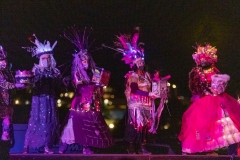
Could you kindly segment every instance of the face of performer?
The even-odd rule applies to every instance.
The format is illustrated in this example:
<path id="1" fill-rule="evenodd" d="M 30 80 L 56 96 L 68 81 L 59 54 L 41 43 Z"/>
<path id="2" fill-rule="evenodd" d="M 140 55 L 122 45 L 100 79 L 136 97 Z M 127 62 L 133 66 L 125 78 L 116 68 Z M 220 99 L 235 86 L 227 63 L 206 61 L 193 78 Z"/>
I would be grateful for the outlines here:
<path id="1" fill-rule="evenodd" d="M 211 63 L 206 59 L 201 59 L 200 61 L 200 65 L 203 67 L 211 65 Z"/>
<path id="2" fill-rule="evenodd" d="M 51 65 L 51 58 L 50 54 L 45 54 L 40 57 L 41 65 L 44 67 L 50 67 Z"/>
<path id="3" fill-rule="evenodd" d="M 136 65 L 139 70 L 143 70 L 144 68 L 145 62 L 142 60 L 138 60 L 136 63 Z"/>
<path id="4" fill-rule="evenodd" d="M 4 59 L 2 60 L 0 60 L 0 70 L 5 69 L 7 64 L 6 60 Z"/>
<path id="5" fill-rule="evenodd" d="M 88 60 L 86 59 L 82 59 L 82 61 L 81 61 L 84 68 L 84 69 L 88 69 Z"/>
<path id="6" fill-rule="evenodd" d="M 155 82 L 153 82 L 152 85 L 152 91 L 155 92 L 156 92 L 158 88 L 158 84 Z"/>

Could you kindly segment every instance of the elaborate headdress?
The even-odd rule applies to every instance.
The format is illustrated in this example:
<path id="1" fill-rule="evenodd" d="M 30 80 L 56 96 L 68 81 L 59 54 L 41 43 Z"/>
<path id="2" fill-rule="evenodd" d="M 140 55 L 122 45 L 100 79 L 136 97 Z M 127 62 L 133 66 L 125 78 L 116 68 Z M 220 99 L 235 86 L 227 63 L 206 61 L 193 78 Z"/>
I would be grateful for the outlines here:
<path id="1" fill-rule="evenodd" d="M 69 27 L 68 30 L 64 30 L 64 37 L 74 44 L 78 49 L 79 51 L 73 55 L 74 57 L 72 70 L 73 74 L 76 70 L 79 70 L 81 75 L 82 75 L 85 80 L 89 81 L 89 77 L 88 77 L 86 72 L 85 72 L 81 62 L 81 60 L 88 60 L 89 65 L 91 69 L 93 69 L 95 68 L 95 64 L 91 57 L 88 53 L 88 37 L 89 35 L 86 36 L 86 27 L 84 30 L 83 34 L 81 35 L 79 31 L 77 26 L 71 26 L 73 27 Z"/>
<path id="2" fill-rule="evenodd" d="M 88 36 L 86 36 L 86 28 L 85 28 L 82 36 L 81 36 L 77 26 L 76 26 L 69 27 L 69 30 L 64 30 L 64 37 L 74 44 L 78 49 L 79 50 L 77 54 L 78 54 L 81 59 L 89 59 L 88 48 Z"/>
<path id="3" fill-rule="evenodd" d="M 53 54 L 53 50 L 57 43 L 57 41 L 55 41 L 55 43 L 51 46 L 50 47 L 50 42 L 48 41 L 44 41 L 44 43 L 39 42 L 39 41 L 34 33 L 33 36 L 29 38 L 29 39 L 32 43 L 36 45 L 37 46 L 31 47 L 23 47 L 21 48 L 27 49 L 28 52 L 32 52 L 32 57 L 36 56 L 37 57 L 39 58 L 41 55 L 46 54 Z M 33 41 L 32 41 L 32 37 L 36 39 Z"/>
<path id="4" fill-rule="evenodd" d="M 117 37 L 117 41 L 113 44 L 117 47 L 117 51 L 123 54 L 124 57 L 122 59 L 126 64 L 130 64 L 130 68 L 131 67 L 139 60 L 144 60 L 144 47 L 143 49 L 144 43 L 138 43 L 139 33 L 139 27 L 137 27 L 135 28 L 136 32 L 133 36 L 126 34 L 122 34 L 118 36 L 115 37 Z"/>
<path id="5" fill-rule="evenodd" d="M 211 46 L 210 44 L 206 44 L 205 46 L 198 45 L 196 49 L 197 50 L 192 56 L 198 66 L 199 65 L 201 64 L 201 61 L 206 61 L 210 63 L 211 64 L 215 63 L 216 61 L 217 63 L 217 56 L 216 54 L 217 50 L 216 48 Z"/>
<path id="6" fill-rule="evenodd" d="M 4 51 L 3 47 L 0 45 L 0 60 L 3 60 L 7 58 L 5 57 L 7 57 L 5 52 Z"/>

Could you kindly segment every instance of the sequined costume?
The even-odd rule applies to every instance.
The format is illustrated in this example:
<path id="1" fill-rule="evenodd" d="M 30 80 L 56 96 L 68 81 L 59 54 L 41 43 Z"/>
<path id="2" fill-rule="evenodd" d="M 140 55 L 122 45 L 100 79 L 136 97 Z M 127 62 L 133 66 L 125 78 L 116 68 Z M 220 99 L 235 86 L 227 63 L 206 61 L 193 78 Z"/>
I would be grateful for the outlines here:
<path id="1" fill-rule="evenodd" d="M 100 108 L 101 107 L 102 91 L 104 84 L 105 86 L 108 84 L 94 83 L 93 78 L 95 74 L 96 69 L 95 64 L 90 54 L 88 54 L 88 48 L 86 48 L 87 38 L 84 34 L 81 38 L 77 28 L 73 26 L 70 31 L 73 34 L 65 33 L 64 36 L 78 47 L 79 51 L 78 53 L 74 54 L 74 59 L 72 65 L 72 81 L 75 87 L 75 95 L 72 101 L 71 106 L 68 117 L 68 120 L 66 124 L 64 124 L 64 129 L 61 136 L 61 141 L 62 143 L 59 149 L 59 153 L 62 153 L 66 150 L 67 144 L 77 143 L 83 146 L 83 154 L 92 154 L 93 152 L 90 147 L 104 148 L 111 147 L 114 143 L 110 131 L 105 121 Z M 81 39 L 83 41 L 78 41 Z"/>
<path id="2" fill-rule="evenodd" d="M 13 111 L 12 105 L 11 90 L 15 88 L 16 88 L 15 81 L 14 77 L 13 77 L 12 73 L 9 69 L 7 63 L 7 57 L 2 46 L 0 46 L 0 124 L 1 122 L 0 133 L 1 137 L 0 138 L 0 146 L 4 143 L 6 142 L 12 146 L 14 145 L 13 128 L 11 123 Z M 1 150 L 2 148 L 0 147 L 0 148 Z"/>
<path id="3" fill-rule="evenodd" d="M 34 81 L 35 81 L 33 92 L 32 102 L 31 109 L 30 118 L 28 124 L 28 128 L 26 132 L 24 146 L 27 146 L 31 148 L 37 148 L 51 145 L 55 139 L 58 132 L 58 114 L 56 105 L 55 94 L 55 89 L 59 86 L 60 82 L 59 72 L 57 69 L 51 70 L 47 70 L 46 68 L 42 70 L 38 67 L 34 67 L 33 69 L 35 77 Z"/>
<path id="4" fill-rule="evenodd" d="M 14 88 L 15 88 L 14 80 L 13 77 L 10 72 L 6 69 L 1 69 L 0 72 L 0 115 L 2 123 L 1 138 L 3 140 L 10 140 L 11 134 L 11 129 L 12 131 L 11 124 L 11 120 L 13 112 L 12 104 L 11 99 L 10 90 Z"/>
<path id="5" fill-rule="evenodd" d="M 24 154 L 27 154 L 29 148 L 37 148 L 44 147 L 44 154 L 51 154 L 54 152 L 49 149 L 53 143 L 55 141 L 59 131 L 58 112 L 56 104 L 55 95 L 56 90 L 60 88 L 62 85 L 60 73 L 56 66 L 56 62 L 53 56 L 53 50 L 57 42 L 56 40 L 52 47 L 49 41 L 45 41 L 44 43 L 39 42 L 34 33 L 32 38 L 36 41 L 30 41 L 36 45 L 35 47 L 27 47 L 28 51 L 33 53 L 31 54 L 39 59 L 39 64 L 35 64 L 32 70 L 34 77 L 33 92 L 30 117 L 28 124 L 28 127 L 26 132 L 24 144 Z"/>
<path id="6" fill-rule="evenodd" d="M 60 140 L 64 143 L 69 144 L 77 143 L 84 146 L 88 146 L 100 148 L 105 148 L 109 147 L 113 145 L 113 140 L 111 134 L 107 125 L 102 115 L 100 107 L 101 87 L 97 86 L 94 86 L 94 84 L 79 84 L 77 87 L 76 94 L 71 104 L 71 108 L 69 112 L 69 117 L 67 125 L 65 127 Z M 65 147 L 60 149 L 65 150 Z"/>
<path id="7" fill-rule="evenodd" d="M 12 103 L 11 90 L 15 88 L 19 88 L 25 86 L 21 84 L 19 84 L 19 85 L 15 83 L 15 80 L 12 74 L 12 72 L 8 66 L 7 57 L 2 46 L 0 44 L 0 159 L 10 159 L 10 148 L 14 146 L 15 139 L 14 138 L 12 120 L 12 116 L 13 112 Z"/>
<path id="8" fill-rule="evenodd" d="M 240 106 L 236 99 L 224 92 L 218 93 L 214 91 L 212 79 L 220 74 L 216 74 L 219 72 L 213 64 L 214 63 L 209 63 L 207 66 L 199 65 L 192 70 L 189 75 L 189 87 L 193 94 L 196 98 L 192 98 L 193 102 L 187 110 L 183 115 L 182 120 L 182 125 L 180 133 L 178 137 L 182 144 L 182 152 L 187 153 L 206 152 L 210 152 L 216 149 L 231 145 L 240 141 Z"/>
<path id="9" fill-rule="evenodd" d="M 145 145 L 147 140 L 147 136 L 150 131 L 151 127 L 153 123 L 152 112 L 153 108 L 152 103 L 152 99 L 155 95 L 151 90 L 152 81 L 148 72 L 145 71 L 144 52 L 144 43 L 138 42 L 140 28 L 135 26 L 135 32 L 133 35 L 129 34 L 124 34 L 116 35 L 117 39 L 114 43 L 115 47 L 118 52 L 122 53 L 123 57 L 122 60 L 127 64 L 129 64 L 132 69 L 125 77 L 126 79 L 126 84 L 125 94 L 127 101 L 127 105 L 128 109 L 127 114 L 127 122 L 125 130 L 124 141 L 128 143 L 126 149 L 129 154 L 137 153 L 138 154 L 151 154 L 146 150 Z"/>
<path id="10" fill-rule="evenodd" d="M 132 142 L 135 144 L 139 144 L 143 143 L 146 139 L 145 135 L 146 136 L 152 124 L 152 119 L 151 110 L 152 112 L 151 100 L 149 96 L 149 93 L 151 89 L 151 81 L 150 76 L 148 72 L 144 72 L 143 74 L 139 74 L 135 72 L 130 72 L 126 75 L 127 81 L 126 86 L 125 95 L 127 99 L 128 111 L 128 122 L 124 138 L 125 141 Z"/>

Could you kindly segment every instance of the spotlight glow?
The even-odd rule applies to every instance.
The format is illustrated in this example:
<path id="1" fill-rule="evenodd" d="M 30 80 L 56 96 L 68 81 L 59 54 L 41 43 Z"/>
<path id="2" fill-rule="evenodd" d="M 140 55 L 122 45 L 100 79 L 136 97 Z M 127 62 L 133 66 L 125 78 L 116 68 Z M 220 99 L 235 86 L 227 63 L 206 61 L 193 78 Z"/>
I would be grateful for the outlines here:
<path id="1" fill-rule="evenodd" d="M 114 128 L 114 124 L 109 124 L 109 128 L 112 129 Z"/>

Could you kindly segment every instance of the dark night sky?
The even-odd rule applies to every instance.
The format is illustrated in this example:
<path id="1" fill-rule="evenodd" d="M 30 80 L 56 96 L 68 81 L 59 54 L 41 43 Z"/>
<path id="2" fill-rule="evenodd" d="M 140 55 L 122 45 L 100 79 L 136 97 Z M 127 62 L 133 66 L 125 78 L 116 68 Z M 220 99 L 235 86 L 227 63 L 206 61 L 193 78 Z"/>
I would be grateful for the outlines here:
<path id="1" fill-rule="evenodd" d="M 22 49 L 21 46 L 29 46 L 33 45 L 26 39 L 34 32 L 40 41 L 49 40 L 53 44 L 55 40 L 59 40 L 55 50 L 55 58 L 59 65 L 71 60 L 71 54 L 73 51 L 74 47 L 71 43 L 60 36 L 65 28 L 74 24 L 80 28 L 87 27 L 93 27 L 94 31 L 90 38 L 95 38 L 95 42 L 91 48 L 93 57 L 98 66 L 102 67 L 112 72 L 110 85 L 115 87 L 119 92 L 119 96 L 123 96 L 123 89 L 124 75 L 130 68 L 120 61 L 121 55 L 107 49 L 95 50 L 100 47 L 102 43 L 112 46 L 116 35 L 120 33 L 131 32 L 133 31 L 134 26 L 140 26 L 141 30 L 140 41 L 145 42 L 145 58 L 149 71 L 160 70 L 163 76 L 169 74 L 172 76 L 170 82 L 178 85 L 179 94 L 190 95 L 187 85 L 188 77 L 188 73 L 195 64 L 192 59 L 193 47 L 197 41 L 198 43 L 209 42 L 218 48 L 219 61 L 216 65 L 222 72 L 231 75 L 231 80 L 228 89 L 235 98 L 240 87 L 239 78 L 239 71 L 240 65 L 239 61 L 240 27 L 240 4 L 239 0 L 193 0 L 189 1 L 183 0 L 117 0 L 67 0 L 63 1 L 53 0 L 2 0 L 1 4 L 0 23 L 0 42 L 8 53 L 9 61 L 13 63 L 13 69 L 30 69 L 37 60 L 31 57 L 31 54 Z"/>

